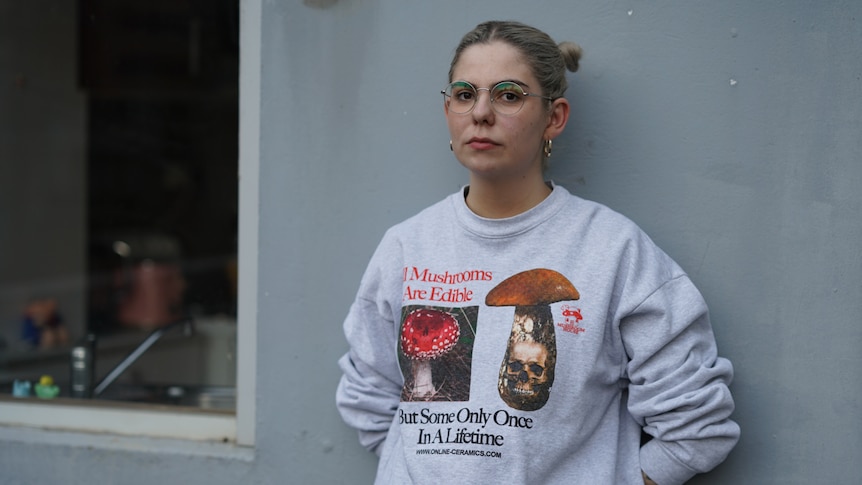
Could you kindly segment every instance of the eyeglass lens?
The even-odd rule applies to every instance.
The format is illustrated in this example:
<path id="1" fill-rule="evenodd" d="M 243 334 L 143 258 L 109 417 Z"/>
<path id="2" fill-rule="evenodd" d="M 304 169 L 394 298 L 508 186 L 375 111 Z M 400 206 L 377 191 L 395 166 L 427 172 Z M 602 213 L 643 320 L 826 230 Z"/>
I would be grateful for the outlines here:
<path id="1" fill-rule="evenodd" d="M 519 112 L 523 106 L 527 95 L 519 84 L 508 82 L 501 82 L 490 88 L 476 88 L 470 83 L 463 81 L 458 81 L 450 84 L 443 93 L 447 96 L 450 111 L 461 115 L 470 112 L 474 107 L 478 98 L 478 91 L 485 90 L 489 92 L 492 107 L 498 114 L 510 115 Z"/>

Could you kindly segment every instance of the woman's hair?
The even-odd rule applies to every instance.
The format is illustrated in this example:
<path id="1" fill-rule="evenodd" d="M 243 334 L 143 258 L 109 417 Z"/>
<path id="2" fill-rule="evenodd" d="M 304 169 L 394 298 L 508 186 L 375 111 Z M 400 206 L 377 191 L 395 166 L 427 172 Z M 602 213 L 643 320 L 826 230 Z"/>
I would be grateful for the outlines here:
<path id="1" fill-rule="evenodd" d="M 581 48 L 573 42 L 563 42 L 558 44 L 547 34 L 533 27 L 514 21 L 489 21 L 480 24 L 464 36 L 456 49 L 449 69 L 449 82 L 453 81 L 454 68 L 466 48 L 476 44 L 486 44 L 496 41 L 502 41 L 518 49 L 538 80 L 544 95 L 555 99 L 562 97 L 567 89 L 565 70 L 573 72 L 577 71 L 582 52 Z"/>

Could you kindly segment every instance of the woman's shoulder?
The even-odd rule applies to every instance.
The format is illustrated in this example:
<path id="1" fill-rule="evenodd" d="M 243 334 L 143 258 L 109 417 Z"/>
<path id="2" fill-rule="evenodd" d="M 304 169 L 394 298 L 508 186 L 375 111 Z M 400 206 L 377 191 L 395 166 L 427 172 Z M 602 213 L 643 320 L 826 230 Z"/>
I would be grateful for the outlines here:
<path id="1" fill-rule="evenodd" d="M 637 223 L 622 213 L 601 202 L 584 198 L 578 195 L 573 194 L 563 187 L 558 185 L 554 188 L 561 190 L 566 198 L 567 202 L 566 206 L 570 214 L 583 219 L 596 228 L 605 228 L 616 231 L 625 230 L 639 233 L 642 232 Z"/>
<path id="2" fill-rule="evenodd" d="M 450 223 L 453 217 L 452 208 L 452 199 L 458 196 L 458 193 L 451 194 L 401 221 L 389 227 L 386 232 L 384 238 L 413 238 L 420 234 L 433 233 L 438 233 L 445 225 Z"/>
<path id="3" fill-rule="evenodd" d="M 399 225 L 408 226 L 422 224 L 426 224 L 438 221 L 444 221 L 452 218 L 452 214 L 453 202 L 456 201 L 456 197 L 462 197 L 461 192 L 457 192 L 448 195 L 442 199 L 420 210 L 420 211 L 401 222 Z"/>
<path id="4" fill-rule="evenodd" d="M 568 194 L 568 199 L 566 219 L 571 222 L 576 231 L 583 232 L 583 236 L 587 241 L 604 246 L 609 252 L 616 248 L 625 253 L 638 253 L 647 255 L 651 258 L 665 259 L 664 251 L 657 245 L 649 234 L 637 223 L 626 215 L 600 202 L 586 199 L 572 194 Z"/>

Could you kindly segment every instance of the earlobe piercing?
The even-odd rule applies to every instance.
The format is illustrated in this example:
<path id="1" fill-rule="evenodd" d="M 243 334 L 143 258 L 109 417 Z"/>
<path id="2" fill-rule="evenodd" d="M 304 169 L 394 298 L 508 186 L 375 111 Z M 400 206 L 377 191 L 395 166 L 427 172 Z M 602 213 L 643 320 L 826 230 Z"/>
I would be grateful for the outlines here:
<path id="1" fill-rule="evenodd" d="M 549 139 L 545 141 L 543 148 L 544 153 L 546 158 L 550 158 L 552 153 L 552 140 Z"/>
<path id="2" fill-rule="evenodd" d="M 454 151 L 453 144 L 452 140 L 451 139 L 449 143 L 450 147 L 450 151 Z"/>

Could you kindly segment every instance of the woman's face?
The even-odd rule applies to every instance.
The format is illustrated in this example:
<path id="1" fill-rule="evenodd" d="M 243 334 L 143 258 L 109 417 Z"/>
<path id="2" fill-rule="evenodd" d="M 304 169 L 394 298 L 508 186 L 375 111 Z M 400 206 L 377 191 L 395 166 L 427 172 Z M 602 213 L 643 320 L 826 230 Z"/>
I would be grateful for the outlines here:
<path id="1" fill-rule="evenodd" d="M 544 139 L 553 138 L 562 128 L 556 131 L 552 115 L 556 110 L 548 108 L 548 101 L 538 97 L 527 97 L 523 107 L 517 114 L 505 116 L 495 112 L 491 104 L 488 91 L 479 89 L 476 103 L 471 112 L 464 114 L 453 113 L 444 102 L 444 109 L 455 155 L 462 165 L 471 172 L 471 176 L 489 180 L 519 180 L 530 174 L 541 173 Z M 537 80 L 517 49 L 503 42 L 496 41 L 488 44 L 475 44 L 465 49 L 454 68 L 452 81 L 466 81 L 478 88 L 489 88 L 503 81 L 515 81 L 528 93 L 543 94 Z"/>

